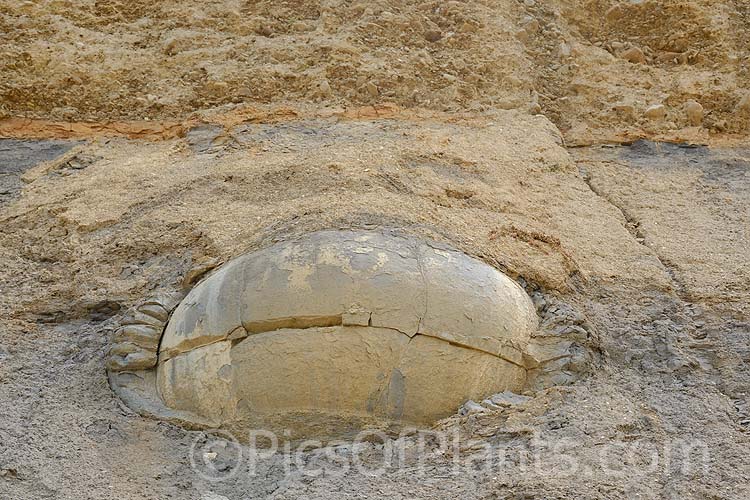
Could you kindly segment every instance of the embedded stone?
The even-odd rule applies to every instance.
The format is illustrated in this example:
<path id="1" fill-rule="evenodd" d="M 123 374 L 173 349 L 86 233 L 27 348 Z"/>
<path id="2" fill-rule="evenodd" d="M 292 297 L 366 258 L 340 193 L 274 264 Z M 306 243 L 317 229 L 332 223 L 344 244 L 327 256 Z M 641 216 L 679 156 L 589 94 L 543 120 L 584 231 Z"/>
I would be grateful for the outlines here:
<path id="1" fill-rule="evenodd" d="M 689 123 L 693 126 L 698 126 L 702 124 L 704 115 L 704 110 L 703 106 L 699 103 L 693 100 L 688 100 L 685 104 L 684 108 Z"/>
<path id="2" fill-rule="evenodd" d="M 354 313 L 368 317 L 369 326 L 395 329 L 409 336 L 420 334 L 438 337 L 497 355 L 502 347 L 521 349 L 536 324 L 536 315 L 525 292 L 512 280 L 488 265 L 453 250 L 438 248 L 413 240 L 376 233 L 344 231 L 324 231 L 308 235 L 305 239 L 282 243 L 238 258 L 226 264 L 192 290 L 175 310 L 162 339 L 160 353 L 165 359 L 199 346 L 225 339 L 229 333 L 241 326 L 253 334 L 284 328 L 302 328 L 340 325 Z"/>
<path id="3" fill-rule="evenodd" d="M 145 349 L 156 351 L 158 347 L 162 330 L 149 325 L 135 324 L 130 324 L 122 327 L 117 330 L 114 337 L 115 342 L 129 342 Z"/>
<path id="4" fill-rule="evenodd" d="M 627 49 L 620 54 L 620 57 L 634 64 L 642 64 L 646 62 L 646 58 L 642 50 L 637 47 L 632 47 Z"/>
<path id="5" fill-rule="evenodd" d="M 364 427 L 402 423 L 425 425 L 451 414 L 468 399 L 481 400 L 500 391 L 520 391 L 525 383 L 528 340 L 538 324 L 534 306 L 520 285 L 490 266 L 455 250 L 412 238 L 362 231 L 320 231 L 238 257 L 215 270 L 189 292 L 173 312 L 161 340 L 156 381 L 158 393 L 167 408 L 209 420 L 227 428 L 289 430 L 296 437 L 340 437 Z"/>
<path id="6" fill-rule="evenodd" d="M 114 343 L 110 350 L 107 365 L 110 371 L 136 371 L 152 368 L 156 365 L 158 348 L 166 322 L 169 316 L 169 312 L 183 295 L 179 293 L 168 293 L 149 298 L 128 311 L 120 322 L 120 327 L 115 332 L 113 339 Z"/>
<path id="7" fill-rule="evenodd" d="M 159 328 L 164 326 L 166 320 L 161 320 L 154 316 L 141 311 L 138 309 L 131 309 L 120 322 L 122 325 L 126 325 L 135 324 L 133 325 L 141 324 L 150 325 Z"/>
<path id="8" fill-rule="evenodd" d="M 169 316 L 168 312 L 162 305 L 156 304 L 142 304 L 136 309 L 140 312 L 144 314 L 152 317 L 161 322 L 166 322 Z"/>
<path id="9" fill-rule="evenodd" d="M 655 104 L 648 107 L 644 112 L 644 116 L 649 119 L 654 120 L 660 120 L 666 118 L 667 114 L 667 111 L 665 106 L 661 104 Z"/>
<path id="10" fill-rule="evenodd" d="M 142 349 L 141 347 L 131 342 L 120 342 L 112 345 L 109 350 L 109 354 L 112 356 L 126 356 L 129 354 L 136 352 L 140 352 Z"/>
<path id="11" fill-rule="evenodd" d="M 107 361 L 107 368 L 112 371 L 134 371 L 152 368 L 157 365 L 157 356 L 155 352 L 141 350 L 137 350 L 124 355 L 113 354 Z"/>

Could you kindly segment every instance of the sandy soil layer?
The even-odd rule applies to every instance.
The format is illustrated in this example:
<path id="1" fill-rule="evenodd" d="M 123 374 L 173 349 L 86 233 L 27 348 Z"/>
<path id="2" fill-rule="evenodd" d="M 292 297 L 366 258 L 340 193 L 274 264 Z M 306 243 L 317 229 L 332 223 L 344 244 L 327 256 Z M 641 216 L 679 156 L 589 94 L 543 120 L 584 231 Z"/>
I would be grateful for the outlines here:
<path id="1" fill-rule="evenodd" d="M 449 111 L 512 109 L 545 114 L 562 130 L 569 143 L 587 143 L 631 137 L 677 136 L 695 141 L 706 141 L 709 133 L 747 135 L 750 125 L 750 8 L 743 0 L 637 1 L 594 0 L 421 2 L 263 1 L 198 2 L 192 1 L 47 0 L 36 2 L 1 1 L 0 10 L 0 115 L 69 121 L 183 120 L 196 111 L 240 104 L 307 103 L 336 107 L 392 102 L 402 107 Z"/>

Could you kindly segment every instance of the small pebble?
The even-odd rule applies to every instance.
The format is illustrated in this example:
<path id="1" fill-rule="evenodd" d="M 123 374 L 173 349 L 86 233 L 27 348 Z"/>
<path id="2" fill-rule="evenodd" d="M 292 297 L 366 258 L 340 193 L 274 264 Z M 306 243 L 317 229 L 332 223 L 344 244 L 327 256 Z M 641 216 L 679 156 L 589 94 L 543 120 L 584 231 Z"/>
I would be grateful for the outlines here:
<path id="1" fill-rule="evenodd" d="M 693 100 L 688 100 L 685 104 L 684 108 L 690 125 L 695 126 L 700 126 L 703 121 L 704 110 L 701 104 Z"/>
<path id="2" fill-rule="evenodd" d="M 167 39 L 162 49 L 165 54 L 169 55 L 173 55 L 177 53 L 181 50 L 180 44 L 180 40 L 177 38 L 172 37 L 172 38 Z"/>
<path id="3" fill-rule="evenodd" d="M 301 21 L 297 21 L 293 23 L 291 27 L 294 31 L 298 32 L 302 32 L 309 31 L 310 29 L 308 25 L 305 22 Z"/>
<path id="4" fill-rule="evenodd" d="M 484 407 L 472 400 L 469 400 L 460 407 L 457 413 L 462 416 L 468 415 L 476 413 L 483 413 L 487 411 L 487 408 Z"/>
<path id="5" fill-rule="evenodd" d="M 635 115 L 635 108 L 632 104 L 626 103 L 617 103 L 612 107 L 615 111 L 626 116 L 631 117 Z"/>
<path id="6" fill-rule="evenodd" d="M 273 33 L 273 31 L 271 27 L 267 25 L 261 25 L 256 31 L 257 34 L 266 37 L 270 37 Z"/>
<path id="7" fill-rule="evenodd" d="M 739 102 L 737 106 L 738 111 L 746 113 L 750 113 L 750 92 L 749 92 L 745 94 L 745 95 Z"/>
<path id="8" fill-rule="evenodd" d="M 389 11 L 382 11 L 379 16 L 381 20 L 382 20 L 389 23 L 393 22 L 396 20 L 396 16 L 392 13 Z"/>
<path id="9" fill-rule="evenodd" d="M 663 119 L 666 117 L 667 113 L 665 106 L 661 104 L 655 104 L 650 106 L 645 110 L 644 115 L 646 118 L 654 120 Z"/>
<path id="10" fill-rule="evenodd" d="M 529 39 L 529 34 L 527 30 L 523 29 L 517 31 L 515 35 L 517 39 L 523 43 L 526 43 Z"/>
<path id="11" fill-rule="evenodd" d="M 430 42 L 435 42 L 439 41 L 442 37 L 442 33 L 438 30 L 427 30 L 424 35 L 425 39 Z"/>
<path id="12" fill-rule="evenodd" d="M 624 12 L 623 8 L 618 4 L 616 4 L 605 12 L 605 18 L 609 21 L 614 21 L 618 19 L 623 16 Z"/>
<path id="13" fill-rule="evenodd" d="M 320 92 L 324 95 L 330 95 L 331 91 L 330 85 L 328 81 L 329 80 L 323 79 L 319 86 Z"/>
<path id="14" fill-rule="evenodd" d="M 468 22 L 464 22 L 459 29 L 460 32 L 465 33 L 472 33 L 476 32 L 478 28 L 477 24 L 472 23 Z"/>
<path id="15" fill-rule="evenodd" d="M 646 62 L 646 58 L 642 50 L 636 47 L 632 47 L 620 53 L 620 57 L 632 63 L 637 64 L 642 64 Z"/>
<path id="16" fill-rule="evenodd" d="M 538 32 L 541 26 L 538 20 L 533 18 L 527 22 L 523 25 L 525 30 L 529 33 L 529 34 Z"/>

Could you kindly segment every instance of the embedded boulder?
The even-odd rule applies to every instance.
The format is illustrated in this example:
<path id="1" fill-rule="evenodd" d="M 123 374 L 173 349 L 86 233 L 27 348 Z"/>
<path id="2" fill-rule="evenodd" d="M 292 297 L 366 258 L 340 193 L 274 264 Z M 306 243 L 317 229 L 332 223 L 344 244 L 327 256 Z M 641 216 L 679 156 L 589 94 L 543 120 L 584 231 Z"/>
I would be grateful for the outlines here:
<path id="1" fill-rule="evenodd" d="M 365 231 L 321 231 L 236 258 L 215 271 L 191 290 L 173 312 L 160 343 L 156 379 L 159 397 L 170 410 L 197 415 L 226 428 L 288 430 L 295 436 L 342 436 L 367 426 L 398 423 L 424 425 L 451 414 L 467 399 L 481 399 L 498 392 L 521 390 L 525 382 L 524 352 L 538 321 L 531 300 L 517 283 L 487 264 L 452 249 L 411 238 Z"/>

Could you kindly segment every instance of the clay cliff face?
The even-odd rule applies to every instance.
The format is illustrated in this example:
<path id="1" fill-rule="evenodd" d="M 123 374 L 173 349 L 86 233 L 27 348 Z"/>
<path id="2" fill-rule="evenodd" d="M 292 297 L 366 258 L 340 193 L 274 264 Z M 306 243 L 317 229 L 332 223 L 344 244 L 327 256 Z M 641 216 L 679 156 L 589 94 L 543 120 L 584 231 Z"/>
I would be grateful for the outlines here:
<path id="1" fill-rule="evenodd" d="M 6 115 L 70 121 L 179 120 L 196 111 L 242 104 L 305 103 L 336 107 L 391 102 L 401 107 L 448 111 L 515 109 L 547 115 L 564 133 L 570 144 L 648 136 L 706 141 L 708 134 L 747 134 L 750 126 L 750 6 L 740 0 L 638 1 L 599 0 L 420 2 L 262 1 L 258 2 L 130 1 L 104 0 L 93 2 L 55 0 L 40 2 L 3 1 L 0 11 L 0 112 Z"/>

